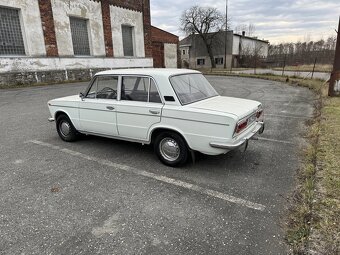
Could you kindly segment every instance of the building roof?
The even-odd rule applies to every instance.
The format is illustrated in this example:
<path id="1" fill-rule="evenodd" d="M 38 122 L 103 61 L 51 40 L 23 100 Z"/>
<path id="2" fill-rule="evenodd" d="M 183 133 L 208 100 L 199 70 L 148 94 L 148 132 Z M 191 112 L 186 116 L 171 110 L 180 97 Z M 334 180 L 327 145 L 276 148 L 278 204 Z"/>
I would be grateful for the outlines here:
<path id="1" fill-rule="evenodd" d="M 261 41 L 259 42 L 269 43 L 269 41 L 267 40 L 262 39 L 264 40 L 262 40 L 255 37 L 244 36 L 239 34 L 235 34 L 235 33 L 232 35 L 241 37 L 246 38 L 252 40 Z"/>
<path id="2" fill-rule="evenodd" d="M 182 46 L 191 46 L 192 40 L 193 35 L 195 37 L 200 36 L 197 34 L 192 34 L 188 36 L 181 40 L 180 39 L 179 45 Z M 268 43 L 270 42 L 266 40 L 262 40 L 254 37 L 245 36 L 237 34 L 234 33 L 233 32 L 232 30 L 228 30 L 228 33 L 233 33 L 234 36 L 237 36 L 245 38 L 252 40 L 258 41 L 266 43 Z M 213 33 L 208 33 L 211 34 Z M 223 32 L 225 32 L 224 30 Z"/>
<path id="3" fill-rule="evenodd" d="M 152 41 L 154 42 L 158 42 L 169 43 L 178 44 L 179 40 L 179 38 L 178 36 L 168 32 L 156 27 L 152 26 L 151 25 L 151 29 Z"/>

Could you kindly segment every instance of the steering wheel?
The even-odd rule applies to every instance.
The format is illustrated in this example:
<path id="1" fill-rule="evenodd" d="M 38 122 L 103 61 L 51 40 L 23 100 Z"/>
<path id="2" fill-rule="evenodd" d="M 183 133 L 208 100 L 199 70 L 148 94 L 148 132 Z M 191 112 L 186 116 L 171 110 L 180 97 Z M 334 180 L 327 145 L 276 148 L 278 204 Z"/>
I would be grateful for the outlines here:
<path id="1" fill-rule="evenodd" d="M 97 93 L 97 95 L 100 94 L 107 94 L 107 97 L 105 98 L 116 98 L 117 96 L 117 91 L 113 89 L 110 87 L 105 87 Z"/>

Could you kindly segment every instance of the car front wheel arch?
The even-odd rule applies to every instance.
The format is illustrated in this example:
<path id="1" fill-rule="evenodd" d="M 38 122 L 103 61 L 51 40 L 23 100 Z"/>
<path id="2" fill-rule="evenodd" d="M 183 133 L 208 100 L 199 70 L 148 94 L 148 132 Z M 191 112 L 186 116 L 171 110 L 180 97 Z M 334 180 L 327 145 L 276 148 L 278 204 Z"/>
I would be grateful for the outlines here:
<path id="1" fill-rule="evenodd" d="M 56 127 L 58 134 L 62 140 L 66 141 L 67 142 L 72 142 L 77 140 L 77 137 L 78 133 L 69 117 L 68 116 L 68 115 L 64 113 L 59 113 L 61 114 L 56 115 Z"/>

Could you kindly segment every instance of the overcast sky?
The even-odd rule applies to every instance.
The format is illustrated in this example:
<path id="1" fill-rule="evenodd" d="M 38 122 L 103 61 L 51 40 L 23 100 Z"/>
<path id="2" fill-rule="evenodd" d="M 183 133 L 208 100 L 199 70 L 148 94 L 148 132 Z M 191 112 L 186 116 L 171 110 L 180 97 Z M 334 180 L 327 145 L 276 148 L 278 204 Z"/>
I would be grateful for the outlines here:
<path id="1" fill-rule="evenodd" d="M 231 19 L 231 26 L 232 30 L 237 24 L 254 24 L 256 28 L 255 35 L 262 39 L 269 40 L 271 44 L 282 42 L 294 42 L 298 41 L 326 39 L 330 35 L 336 35 L 335 29 L 337 29 L 339 14 L 340 16 L 340 0 L 238 0 L 229 0 L 228 9 L 228 14 Z M 179 31 L 179 20 L 183 10 L 187 9 L 194 5 L 215 7 L 225 14 L 225 0 L 200 0 L 196 1 L 174 0 L 151 0 L 151 7 L 152 25 L 156 26 L 160 28 L 180 36 L 182 39 L 185 35 Z"/>

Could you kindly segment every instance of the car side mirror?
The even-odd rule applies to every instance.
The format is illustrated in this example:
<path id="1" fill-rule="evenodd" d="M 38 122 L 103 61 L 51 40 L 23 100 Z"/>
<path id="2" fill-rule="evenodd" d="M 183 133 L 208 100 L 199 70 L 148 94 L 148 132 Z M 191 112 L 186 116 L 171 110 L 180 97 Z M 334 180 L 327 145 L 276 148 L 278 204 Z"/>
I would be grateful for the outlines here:
<path id="1" fill-rule="evenodd" d="M 83 100 L 85 96 L 84 95 L 81 91 L 79 94 L 79 97 Z"/>

